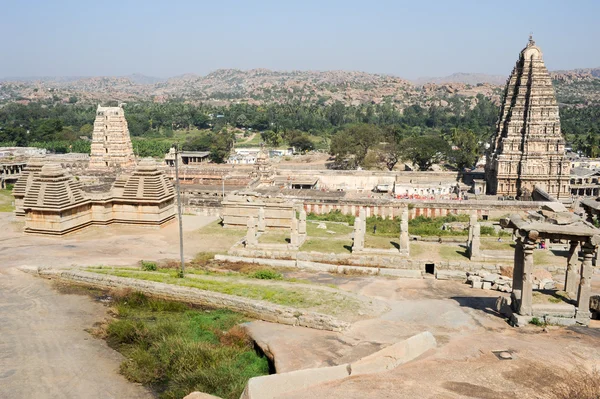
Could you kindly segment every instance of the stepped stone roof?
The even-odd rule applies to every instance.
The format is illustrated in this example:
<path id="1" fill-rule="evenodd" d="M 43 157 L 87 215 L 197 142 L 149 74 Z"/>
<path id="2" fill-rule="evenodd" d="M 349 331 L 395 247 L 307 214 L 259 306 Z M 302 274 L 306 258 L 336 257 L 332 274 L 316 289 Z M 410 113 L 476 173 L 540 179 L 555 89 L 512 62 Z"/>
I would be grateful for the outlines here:
<path id="1" fill-rule="evenodd" d="M 39 175 L 40 172 L 44 164 L 41 160 L 30 160 L 27 164 L 21 173 L 21 177 L 17 181 L 14 186 L 13 191 L 13 196 L 18 197 L 24 197 L 27 189 L 31 184 L 33 180 L 34 176 Z"/>
<path id="2" fill-rule="evenodd" d="M 39 208 L 60 210 L 87 202 L 88 198 L 85 196 L 80 183 L 68 176 L 59 165 L 53 164 L 47 164 L 42 166 L 41 170 L 38 175 L 34 176 L 30 186 L 26 193 L 24 200 L 24 208 Z"/>
<path id="3" fill-rule="evenodd" d="M 131 176 L 118 178 L 113 185 L 114 196 L 119 198 L 143 201 L 161 201 L 168 198 L 173 198 L 175 194 L 174 186 L 165 175 L 159 170 L 155 161 L 150 158 L 148 158 L 141 161 Z"/>

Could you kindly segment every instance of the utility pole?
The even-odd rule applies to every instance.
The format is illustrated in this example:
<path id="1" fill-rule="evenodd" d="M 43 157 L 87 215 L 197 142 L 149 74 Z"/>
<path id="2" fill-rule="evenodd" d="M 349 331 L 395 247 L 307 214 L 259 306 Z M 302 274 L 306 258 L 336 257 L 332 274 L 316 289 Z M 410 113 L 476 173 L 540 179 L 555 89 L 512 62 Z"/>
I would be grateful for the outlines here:
<path id="1" fill-rule="evenodd" d="M 180 188 L 178 168 L 178 161 L 179 151 L 178 144 L 175 144 L 175 186 L 177 194 L 178 223 L 179 225 L 179 235 L 180 251 L 181 269 L 179 275 L 183 279 L 185 271 L 185 265 L 183 249 L 183 241 L 182 218 L 181 199 L 180 192 Z"/>

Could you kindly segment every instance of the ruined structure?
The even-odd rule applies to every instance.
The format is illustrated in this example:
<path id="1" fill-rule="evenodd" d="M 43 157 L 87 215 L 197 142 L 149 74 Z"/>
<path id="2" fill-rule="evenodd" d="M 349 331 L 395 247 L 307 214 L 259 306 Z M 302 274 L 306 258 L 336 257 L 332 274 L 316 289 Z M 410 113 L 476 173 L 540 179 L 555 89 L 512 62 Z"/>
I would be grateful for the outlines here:
<path id="1" fill-rule="evenodd" d="M 17 210 L 25 215 L 25 233 L 61 235 L 73 232 L 92 225 L 106 225 L 116 223 L 141 225 L 153 227 L 160 227 L 175 218 L 174 200 L 175 193 L 171 182 L 157 168 L 153 160 L 144 160 L 131 175 L 118 177 L 110 191 L 92 194 L 84 192 L 81 183 L 65 173 L 60 166 L 53 164 L 45 164 L 37 171 L 32 168 L 26 179 L 20 180 L 19 195 L 24 191 L 22 204 Z"/>
<path id="2" fill-rule="evenodd" d="M 565 143 L 560 130 L 559 110 L 551 78 L 544 64 L 541 50 L 530 37 L 528 44 L 522 51 L 505 88 L 504 97 L 496 132 L 487 156 L 486 169 L 487 190 L 489 194 L 507 195 L 528 198 L 535 186 L 541 187 L 547 192 L 558 199 L 563 199 L 569 196 L 570 162 L 565 156 Z"/>
<path id="3" fill-rule="evenodd" d="M 92 137 L 91 151 L 89 167 L 93 169 L 128 168 L 135 166 L 135 159 L 133 149 L 123 108 L 119 107 L 104 107 L 98 106 L 94 126 Z"/>
<path id="4" fill-rule="evenodd" d="M 514 257 L 513 284 L 512 300 L 509 309 L 504 309 L 503 313 L 512 313 L 511 317 L 517 325 L 527 324 L 534 316 L 551 324 L 572 324 L 576 322 L 588 326 L 590 319 L 591 280 L 593 269 L 592 261 L 600 243 L 600 230 L 569 212 L 553 212 L 545 210 L 526 219 L 517 214 L 501 220 L 502 227 L 513 229 L 516 242 Z M 541 240 L 561 240 L 569 242 L 569 253 L 567 261 L 566 279 L 564 290 L 572 295 L 573 300 L 555 304 L 534 303 L 532 292 L 534 261 L 533 253 Z M 580 265 L 576 265 L 578 257 L 577 249 L 580 244 L 582 251 L 582 261 Z"/>

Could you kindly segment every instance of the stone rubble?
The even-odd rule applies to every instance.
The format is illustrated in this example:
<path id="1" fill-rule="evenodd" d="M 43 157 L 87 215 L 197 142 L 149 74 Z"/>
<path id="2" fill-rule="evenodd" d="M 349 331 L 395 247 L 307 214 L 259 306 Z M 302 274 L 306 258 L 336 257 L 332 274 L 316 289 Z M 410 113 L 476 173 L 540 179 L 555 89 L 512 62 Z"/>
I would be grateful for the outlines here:
<path id="1" fill-rule="evenodd" d="M 495 290 L 508 293 L 512 292 L 512 277 L 509 277 L 495 273 L 490 273 L 489 271 L 481 270 L 482 271 L 470 272 L 466 272 L 467 278 L 466 282 L 474 288 L 491 290 Z M 548 290 L 556 289 L 556 284 L 550 273 L 541 269 L 539 273 L 533 273 L 533 289 Z"/>

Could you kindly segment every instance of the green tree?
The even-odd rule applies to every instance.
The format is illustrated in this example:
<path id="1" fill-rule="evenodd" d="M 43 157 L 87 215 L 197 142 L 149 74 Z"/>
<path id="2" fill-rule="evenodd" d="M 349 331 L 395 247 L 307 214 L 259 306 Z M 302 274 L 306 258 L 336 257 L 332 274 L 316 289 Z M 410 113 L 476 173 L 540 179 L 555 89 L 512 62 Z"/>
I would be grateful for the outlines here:
<path id="1" fill-rule="evenodd" d="M 293 147 L 298 151 L 303 153 L 309 151 L 314 150 L 314 144 L 313 142 L 307 134 L 302 134 L 304 135 L 298 136 L 296 137 L 289 142 L 289 145 Z"/>
<path id="2" fill-rule="evenodd" d="M 433 164 L 438 163 L 448 154 L 449 146 L 445 140 L 438 136 L 419 136 L 417 137 L 410 137 L 401 141 L 400 145 L 402 149 L 402 159 L 410 161 L 418 166 L 420 170 L 425 171 L 429 169 Z"/>
<path id="3" fill-rule="evenodd" d="M 272 147 L 276 147 L 280 146 L 283 142 L 283 140 L 280 134 L 275 132 L 272 130 L 266 130 L 262 132 L 261 133 L 261 137 L 264 142 L 268 144 L 267 145 Z"/>
<path id="4" fill-rule="evenodd" d="M 477 160 L 480 153 L 480 147 L 478 138 L 472 130 L 464 130 L 457 128 L 453 128 L 451 136 L 451 141 L 457 148 L 452 150 L 449 154 L 449 157 L 460 171 L 464 170 L 464 168 L 471 168 Z"/>
<path id="5" fill-rule="evenodd" d="M 330 154 L 335 156 L 335 163 L 337 167 L 354 169 L 358 166 L 362 166 L 365 158 L 369 150 L 380 141 L 382 134 L 381 129 L 374 125 L 368 124 L 354 124 L 348 126 L 341 130 L 332 137 L 330 148 Z"/>

